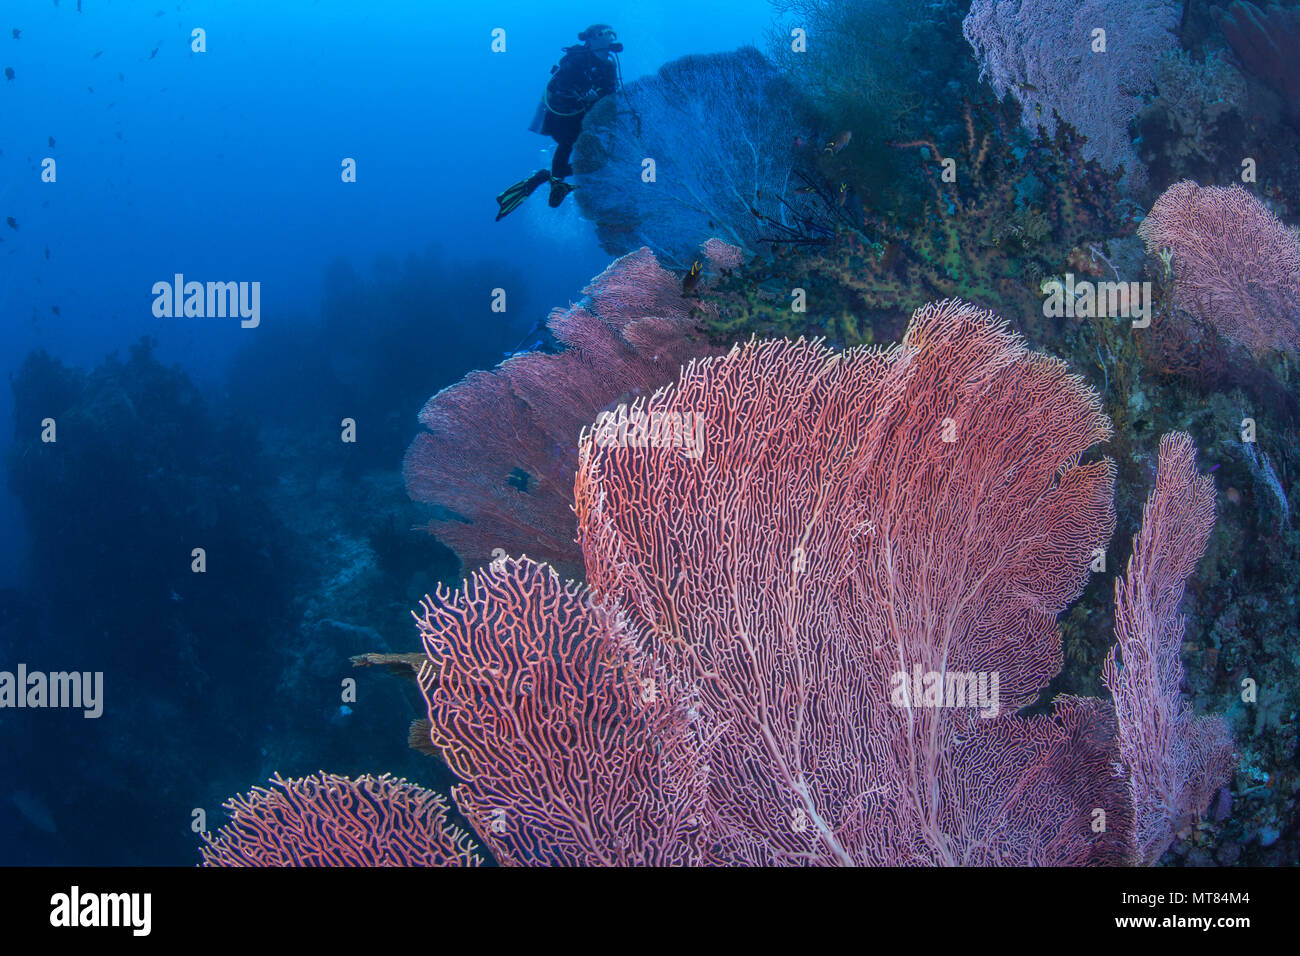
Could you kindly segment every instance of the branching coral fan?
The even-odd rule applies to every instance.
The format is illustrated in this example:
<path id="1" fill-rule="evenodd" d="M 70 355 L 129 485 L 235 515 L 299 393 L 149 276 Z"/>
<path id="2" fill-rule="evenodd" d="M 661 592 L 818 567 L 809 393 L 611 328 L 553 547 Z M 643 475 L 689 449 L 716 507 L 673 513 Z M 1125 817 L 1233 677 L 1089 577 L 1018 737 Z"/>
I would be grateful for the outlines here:
<path id="1" fill-rule="evenodd" d="M 1145 507 L 1142 527 L 1125 578 L 1116 585 L 1116 644 L 1104 663 L 1104 683 L 1114 696 L 1120 731 L 1119 749 L 1130 772 L 1136 812 L 1134 839 L 1138 860 L 1154 863 L 1173 841 L 1175 834 L 1201 812 L 1232 771 L 1232 745 L 1225 723 L 1217 718 L 1195 718 L 1180 696 L 1183 672 L 1180 654 L 1185 623 L 1178 610 L 1184 583 L 1204 551 L 1215 522 L 1215 496 L 1212 481 L 1195 473 L 1195 447 L 1186 435 L 1170 434 L 1161 441 L 1157 484 Z"/>
<path id="2" fill-rule="evenodd" d="M 1178 601 L 1213 520 L 1213 490 L 1194 474 L 1190 438 L 1170 435 L 1162 445 L 1157 486 L 1117 608 L 1122 669 L 1112 656 L 1106 675 L 1117 701 L 1057 697 L 1049 714 L 1022 716 L 1062 665 L 1056 615 L 1077 597 L 1114 527 L 1112 462 L 1082 456 L 1111 433 L 1095 393 L 1058 360 L 1031 351 L 989 313 L 952 299 L 918 309 L 901 346 L 836 352 L 806 341 L 755 342 L 688 366 L 678 382 L 583 434 L 574 500 L 590 590 L 529 559 L 503 559 L 426 602 L 417 619 L 428 657 L 419 679 L 429 705 L 431 740 L 463 782 L 452 794 L 496 860 L 510 864 L 1081 864 L 1149 861 L 1228 777 L 1232 746 L 1222 725 L 1177 717 Z M 704 437 L 703 455 L 609 441 L 625 418 L 640 415 L 697 419 Z"/>
<path id="3" fill-rule="evenodd" d="M 665 261 L 679 268 L 688 267 L 699 244 L 714 235 L 754 255 L 769 220 L 783 221 L 786 211 L 782 201 L 794 199 L 795 138 L 806 131 L 798 90 L 757 49 L 746 47 L 732 52 L 687 56 L 666 64 L 654 75 L 637 80 L 597 104 L 585 118 L 583 134 L 576 143 L 574 163 L 583 211 L 595 224 L 603 248 L 616 256 L 644 245 L 655 249 Z"/>
<path id="4" fill-rule="evenodd" d="M 474 851 L 472 838 L 448 821 L 449 806 L 441 795 L 388 775 L 351 778 L 322 772 L 310 777 L 296 779 L 272 778 L 270 788 L 258 788 L 225 804 L 233 819 L 214 836 L 206 835 L 202 855 L 206 866 L 477 866 L 483 861 Z"/>
<path id="5" fill-rule="evenodd" d="M 1175 305 L 1218 327 L 1219 333 L 1256 351 L 1271 348 L 1300 352 L 1300 239 L 1243 187 L 1202 187 L 1186 179 L 1169 187 L 1156 201 L 1138 231 L 1152 253 L 1171 252 L 1175 281 Z"/>
<path id="6" fill-rule="evenodd" d="M 1040 125 L 1053 132 L 1058 117 L 1078 129 L 1088 139 L 1084 154 L 1111 170 L 1123 166 L 1130 184 L 1140 183 L 1144 176 L 1127 128 L 1151 87 L 1155 62 L 1161 54 L 1175 49 L 1180 4 L 1165 0 L 974 0 L 962 28 L 981 65 L 981 75 L 988 79 L 999 96 L 1013 94 L 1023 107 L 1022 121 L 1031 132 Z"/>
<path id="7" fill-rule="evenodd" d="M 458 554 L 467 569 L 485 564 L 497 548 L 509 553 L 528 553 L 574 576 L 581 572 L 581 556 L 575 544 L 571 494 L 579 432 L 609 403 L 648 394 L 673 379 L 684 362 L 716 351 L 691 315 L 693 300 L 682 295 L 681 279 L 661 267 L 653 253 L 646 247 L 617 260 L 584 290 L 585 298 L 575 305 L 552 313 L 547 326 L 564 349 L 557 354 L 537 352 L 510 358 L 492 371 L 476 371 L 433 396 L 419 414 L 425 428 L 407 449 L 403 471 L 410 498 L 439 505 L 444 511 L 427 526 Z M 713 239 L 703 246 L 712 272 L 735 267 L 739 251 Z"/>

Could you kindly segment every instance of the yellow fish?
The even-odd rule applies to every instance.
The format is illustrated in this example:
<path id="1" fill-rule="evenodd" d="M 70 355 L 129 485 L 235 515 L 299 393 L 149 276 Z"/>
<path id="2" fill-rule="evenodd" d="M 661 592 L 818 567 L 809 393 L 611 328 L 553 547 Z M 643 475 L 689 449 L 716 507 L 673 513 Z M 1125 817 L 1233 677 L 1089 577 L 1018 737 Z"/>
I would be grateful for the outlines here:
<path id="1" fill-rule="evenodd" d="M 699 260 L 695 260 L 683 280 L 683 296 L 692 292 L 698 284 L 702 271 L 702 264 Z"/>
<path id="2" fill-rule="evenodd" d="M 845 130 L 834 139 L 827 144 L 824 150 L 825 153 L 836 154 L 842 150 L 851 141 L 852 135 L 851 131 Z"/>

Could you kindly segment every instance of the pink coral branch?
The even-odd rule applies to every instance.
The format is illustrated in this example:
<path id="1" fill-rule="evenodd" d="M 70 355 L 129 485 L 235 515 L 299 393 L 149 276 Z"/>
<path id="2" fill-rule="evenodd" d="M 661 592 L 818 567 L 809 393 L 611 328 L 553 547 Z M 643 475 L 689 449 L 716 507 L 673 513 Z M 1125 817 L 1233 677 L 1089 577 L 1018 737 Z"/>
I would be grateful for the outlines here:
<path id="1" fill-rule="evenodd" d="M 214 835 L 204 834 L 205 845 L 201 849 L 205 867 L 272 866 L 474 866 L 482 863 L 468 834 L 448 822 L 449 807 L 441 795 L 389 775 L 354 778 L 324 773 L 297 779 L 272 778 L 269 788 L 256 788 L 225 803 L 232 819 Z"/>
<path id="2" fill-rule="evenodd" d="M 463 588 L 427 599 L 417 620 L 430 660 L 437 668 L 421 674 L 421 685 L 428 700 L 433 742 L 465 783 L 454 791 L 457 803 L 501 863 L 512 865 L 663 865 L 699 862 L 704 786 L 683 692 L 643 651 L 638 634 L 614 610 L 593 602 L 588 594 L 535 562 L 505 560 L 472 575 Z"/>
<path id="3" fill-rule="evenodd" d="M 1125 577 L 1117 583 L 1115 605 L 1117 643 L 1104 662 L 1103 680 L 1114 697 L 1118 720 L 1120 752 L 1130 777 L 1136 812 L 1134 862 L 1153 863 L 1165 852 L 1177 832 L 1205 810 L 1217 789 L 1227 783 L 1235 763 L 1229 731 L 1221 718 L 1195 718 L 1180 695 L 1183 672 L 1180 654 L 1185 622 L 1179 611 L 1186 581 L 1204 552 L 1215 521 L 1215 495 L 1212 480 L 1195 472 L 1195 448 L 1189 435 L 1171 432 L 1161 440 L 1156 486 L 1144 507 L 1143 521 Z"/>

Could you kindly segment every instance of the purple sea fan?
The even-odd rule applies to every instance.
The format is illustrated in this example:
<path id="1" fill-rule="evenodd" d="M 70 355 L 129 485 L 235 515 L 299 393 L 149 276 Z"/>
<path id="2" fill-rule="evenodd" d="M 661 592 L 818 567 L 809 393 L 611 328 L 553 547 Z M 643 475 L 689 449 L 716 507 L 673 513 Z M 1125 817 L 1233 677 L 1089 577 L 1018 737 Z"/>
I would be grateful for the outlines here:
<path id="1" fill-rule="evenodd" d="M 1195 472 L 1195 447 L 1187 434 L 1169 433 L 1161 441 L 1156 485 L 1144 508 L 1142 524 L 1125 577 L 1116 584 L 1116 644 L 1104 661 L 1103 680 L 1115 699 L 1119 749 L 1129 775 L 1135 815 L 1133 863 L 1151 864 L 1158 860 L 1181 829 L 1205 811 L 1216 791 L 1229 781 L 1235 761 L 1230 733 L 1221 717 L 1195 717 L 1180 695 L 1183 671 L 1180 655 L 1185 623 L 1179 609 L 1186 581 L 1204 552 L 1215 521 L 1215 494 L 1212 479 Z"/>
<path id="2" fill-rule="evenodd" d="M 1300 352 L 1300 239 L 1243 187 L 1201 187 L 1188 179 L 1170 186 L 1156 201 L 1138 231 L 1152 253 L 1170 252 L 1176 280 L 1175 305 L 1215 325 L 1224 336 L 1259 352 L 1268 347 Z"/>
<path id="3" fill-rule="evenodd" d="M 1174 33 L 1181 5 L 1170 0 L 1081 0 L 974 0 L 962 28 L 980 63 L 982 78 L 987 78 L 998 96 L 1013 94 L 1022 105 L 1022 122 L 1031 132 L 1041 125 L 1051 134 L 1055 132 L 1057 115 L 1087 138 L 1083 154 L 1111 170 L 1124 166 L 1129 186 L 1139 184 L 1145 175 L 1128 134 L 1128 124 L 1136 115 L 1153 80 L 1155 64 L 1160 55 L 1176 48 Z M 1105 52 L 1094 51 L 1099 29 L 1105 31 Z"/>

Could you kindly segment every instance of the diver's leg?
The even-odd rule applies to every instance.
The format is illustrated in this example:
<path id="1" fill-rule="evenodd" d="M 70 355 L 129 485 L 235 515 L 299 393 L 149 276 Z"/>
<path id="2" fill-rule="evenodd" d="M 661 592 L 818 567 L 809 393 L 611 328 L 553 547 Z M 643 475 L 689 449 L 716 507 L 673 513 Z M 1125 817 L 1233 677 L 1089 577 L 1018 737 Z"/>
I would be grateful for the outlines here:
<path id="1" fill-rule="evenodd" d="M 552 175 L 559 179 L 563 179 L 572 174 L 573 169 L 569 161 L 572 149 L 582 129 L 582 115 L 564 117 L 557 123 L 552 135 L 557 144 L 552 163 Z"/>
<path id="2" fill-rule="evenodd" d="M 571 151 L 575 141 L 571 139 L 558 140 L 552 163 L 552 175 L 557 178 L 562 179 L 572 174 L 573 169 L 569 162 Z"/>

